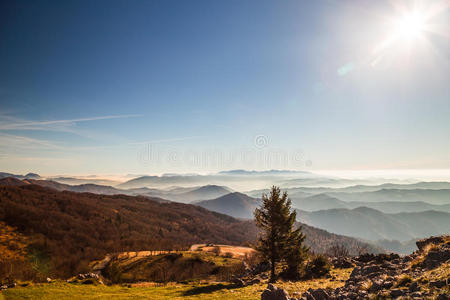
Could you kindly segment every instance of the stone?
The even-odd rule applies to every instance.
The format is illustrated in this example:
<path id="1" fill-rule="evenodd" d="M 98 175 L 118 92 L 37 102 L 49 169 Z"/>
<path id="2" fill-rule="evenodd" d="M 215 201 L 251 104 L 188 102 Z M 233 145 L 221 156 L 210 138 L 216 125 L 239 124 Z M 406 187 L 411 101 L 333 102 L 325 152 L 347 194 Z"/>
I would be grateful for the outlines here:
<path id="1" fill-rule="evenodd" d="M 417 248 L 418 246 L 419 251 L 423 251 L 426 245 L 431 244 L 436 244 L 434 245 L 440 244 L 444 242 L 444 238 L 441 236 L 437 236 L 435 237 L 431 237 L 424 239 L 419 240 L 416 242 Z"/>
<path id="2" fill-rule="evenodd" d="M 245 285 L 244 281 L 242 279 L 238 278 L 233 278 L 232 281 L 233 284 L 239 287 L 241 287 Z"/>
<path id="3" fill-rule="evenodd" d="M 399 289 L 392 289 L 390 292 L 390 296 L 395 298 L 398 297 L 405 295 L 405 292 L 403 290 Z"/>
<path id="4" fill-rule="evenodd" d="M 13 288 L 17 286 L 17 283 L 13 282 L 7 285 L 8 288 Z"/>
<path id="5" fill-rule="evenodd" d="M 313 296 L 315 300 L 326 300 L 330 299 L 330 295 L 323 289 L 319 288 L 314 290 L 312 289 L 308 290 L 312 296 Z"/>
<path id="6" fill-rule="evenodd" d="M 347 293 L 346 297 L 348 297 L 345 299 L 349 299 L 354 300 L 359 298 L 358 294 L 354 292 L 351 292 Z"/>
<path id="7" fill-rule="evenodd" d="M 312 294 L 308 291 L 307 291 L 302 294 L 302 298 L 308 300 L 316 300 Z"/>
<path id="8" fill-rule="evenodd" d="M 352 263 L 350 258 L 340 257 L 332 260 L 332 263 L 335 268 L 350 268 L 354 266 L 354 264 Z"/>
<path id="9" fill-rule="evenodd" d="M 444 293 L 439 295 L 436 297 L 436 300 L 450 300 L 450 296 Z"/>
<path id="10" fill-rule="evenodd" d="M 381 290 L 383 286 L 383 283 L 385 283 L 381 280 L 374 280 L 372 283 L 371 287 L 369 288 L 369 292 L 371 293 L 375 293 Z"/>
<path id="11" fill-rule="evenodd" d="M 384 282 L 383 283 L 383 289 L 387 289 L 391 288 L 394 284 L 393 281 L 386 281 Z"/>
<path id="12" fill-rule="evenodd" d="M 429 282 L 429 285 L 432 287 L 441 288 L 445 286 L 446 286 L 446 281 L 444 280 L 439 280 L 441 281 L 437 281 Z"/>
<path id="13" fill-rule="evenodd" d="M 428 269 L 431 269 L 436 267 L 448 260 L 450 259 L 450 249 L 443 248 L 439 248 L 441 249 L 429 251 L 423 262 L 423 266 Z"/>
<path id="14" fill-rule="evenodd" d="M 419 289 L 420 291 L 420 288 L 417 282 L 415 282 L 415 281 L 411 283 L 409 287 L 409 291 L 414 292 L 418 291 Z"/>
<path id="15" fill-rule="evenodd" d="M 361 270 L 361 274 L 363 275 L 372 274 L 370 273 L 380 272 L 381 270 L 380 266 L 376 265 L 368 265 L 370 266 L 363 267 Z"/>
<path id="16" fill-rule="evenodd" d="M 289 297 L 289 295 L 286 290 L 279 288 L 275 287 L 273 284 L 269 284 L 266 290 L 265 289 L 261 295 L 261 300 L 288 300 L 292 299 Z"/>

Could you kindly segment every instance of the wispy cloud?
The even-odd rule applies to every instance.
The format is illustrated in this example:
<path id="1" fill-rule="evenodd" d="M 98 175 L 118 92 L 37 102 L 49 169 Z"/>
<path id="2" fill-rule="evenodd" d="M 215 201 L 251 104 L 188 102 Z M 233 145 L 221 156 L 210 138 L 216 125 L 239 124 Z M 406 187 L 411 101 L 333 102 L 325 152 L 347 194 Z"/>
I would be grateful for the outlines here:
<path id="1" fill-rule="evenodd" d="M 68 119 L 57 120 L 35 121 L 28 121 L 20 119 L 5 115 L 0 115 L 0 130 L 41 130 L 50 129 L 54 130 L 61 129 L 61 127 L 54 127 L 51 125 L 73 125 L 80 122 L 96 121 L 100 120 L 128 118 L 139 117 L 144 116 L 139 114 L 129 114 L 127 115 L 114 115 L 91 117 L 86 118 Z"/>
<path id="2" fill-rule="evenodd" d="M 49 141 L 41 139 L 32 138 L 24 136 L 8 134 L 0 133 L 0 145 L 4 148 L 11 148 L 16 150 L 20 148 L 21 149 L 34 149 L 39 148 L 52 149 L 59 150 L 64 148 Z"/>
<path id="3" fill-rule="evenodd" d="M 140 114 L 110 115 L 71 119 L 47 120 L 38 121 L 36 120 L 27 120 L 6 114 L 0 114 L 0 146 L 5 149 L 9 149 L 8 153 L 12 154 L 17 150 L 74 150 L 74 148 L 65 146 L 61 143 L 56 142 L 43 139 L 27 134 L 17 134 L 12 132 L 20 130 L 39 131 L 60 132 L 73 134 L 99 142 L 106 137 L 108 139 L 112 138 L 106 133 L 96 133 L 94 130 L 77 128 L 77 123 L 113 119 L 133 118 L 143 116 Z M 119 137 L 112 137 L 117 140 Z"/>
<path id="4" fill-rule="evenodd" d="M 0 144 L 6 152 L 11 155 L 18 150 L 61 150 L 69 152 L 115 148 L 138 145 L 156 144 L 182 141 L 200 138 L 200 136 L 196 136 L 180 137 L 156 140 L 130 142 L 116 136 L 112 136 L 106 132 L 99 133 L 90 129 L 86 129 L 77 128 L 76 124 L 82 122 L 98 121 L 112 119 L 119 119 L 139 117 L 144 116 L 140 114 L 112 115 L 90 117 L 84 118 L 37 121 L 35 120 L 25 120 L 6 114 L 0 114 Z M 11 133 L 16 130 L 47 131 L 70 133 L 95 141 L 97 145 L 85 146 L 65 145 L 64 143 L 37 138 L 33 136 Z M 99 143 L 105 139 L 110 141 L 113 140 L 117 143 L 109 144 Z"/>

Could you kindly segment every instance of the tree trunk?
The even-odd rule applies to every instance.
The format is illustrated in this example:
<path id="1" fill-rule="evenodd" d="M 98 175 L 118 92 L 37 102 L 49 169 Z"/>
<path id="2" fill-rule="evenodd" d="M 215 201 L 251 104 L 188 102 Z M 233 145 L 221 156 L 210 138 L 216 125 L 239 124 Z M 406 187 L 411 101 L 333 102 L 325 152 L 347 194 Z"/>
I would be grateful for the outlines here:
<path id="1" fill-rule="evenodd" d="M 270 282 L 272 283 L 276 281 L 275 270 L 275 259 L 271 259 L 271 271 Z"/>

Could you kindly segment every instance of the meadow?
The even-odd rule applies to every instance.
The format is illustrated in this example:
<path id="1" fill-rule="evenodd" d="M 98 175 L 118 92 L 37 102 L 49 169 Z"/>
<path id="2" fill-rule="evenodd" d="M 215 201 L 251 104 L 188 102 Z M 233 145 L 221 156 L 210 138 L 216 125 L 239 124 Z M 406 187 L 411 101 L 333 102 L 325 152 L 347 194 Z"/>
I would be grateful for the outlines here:
<path id="1" fill-rule="evenodd" d="M 195 300 L 193 299 L 218 300 L 239 299 L 248 300 L 259 299 L 262 292 L 266 287 L 266 283 L 257 284 L 243 287 L 237 287 L 233 284 L 217 282 L 205 283 L 200 282 L 183 284 L 175 283 L 170 283 L 163 285 L 151 283 L 139 283 L 127 285 L 111 285 L 113 286 L 99 285 L 69 284 L 63 281 L 56 281 L 51 283 L 33 284 L 23 287 L 19 287 L 3 291 L 0 295 L 0 300 L 37 299 L 47 300 L 68 299 L 155 299 L 161 300 L 178 299 Z M 279 281 L 275 285 L 286 289 L 291 295 L 295 292 L 303 292 L 310 288 L 335 288 L 344 285 L 344 281 L 349 278 L 352 269 L 333 269 L 331 272 L 331 278 L 310 280 L 295 282 L 287 282 Z"/>

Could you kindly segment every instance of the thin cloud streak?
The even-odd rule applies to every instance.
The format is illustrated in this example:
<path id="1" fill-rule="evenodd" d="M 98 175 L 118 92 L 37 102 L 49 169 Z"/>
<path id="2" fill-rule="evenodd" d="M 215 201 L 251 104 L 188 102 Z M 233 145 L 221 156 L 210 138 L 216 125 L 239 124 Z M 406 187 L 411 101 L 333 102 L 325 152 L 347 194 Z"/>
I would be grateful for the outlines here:
<path id="1" fill-rule="evenodd" d="M 61 120 L 41 121 L 29 121 L 19 120 L 15 119 L 16 123 L 13 122 L 14 118 L 5 116 L 10 120 L 2 124 L 0 122 L 0 130 L 28 129 L 29 130 L 40 130 L 45 129 L 47 125 L 70 124 L 74 124 L 80 122 L 84 122 L 102 120 L 112 119 L 129 118 L 140 117 L 144 115 L 140 114 L 130 114 L 128 115 L 115 115 L 92 117 L 88 118 L 68 119 Z"/>
<path id="2" fill-rule="evenodd" d="M 48 141 L 44 140 L 21 136 L 17 135 L 13 135 L 0 133 L 0 143 L 1 147 L 17 149 L 20 148 L 31 149 L 35 149 L 40 146 L 47 149 L 55 149 L 64 150 L 64 147 L 59 146 L 52 143 Z"/>

